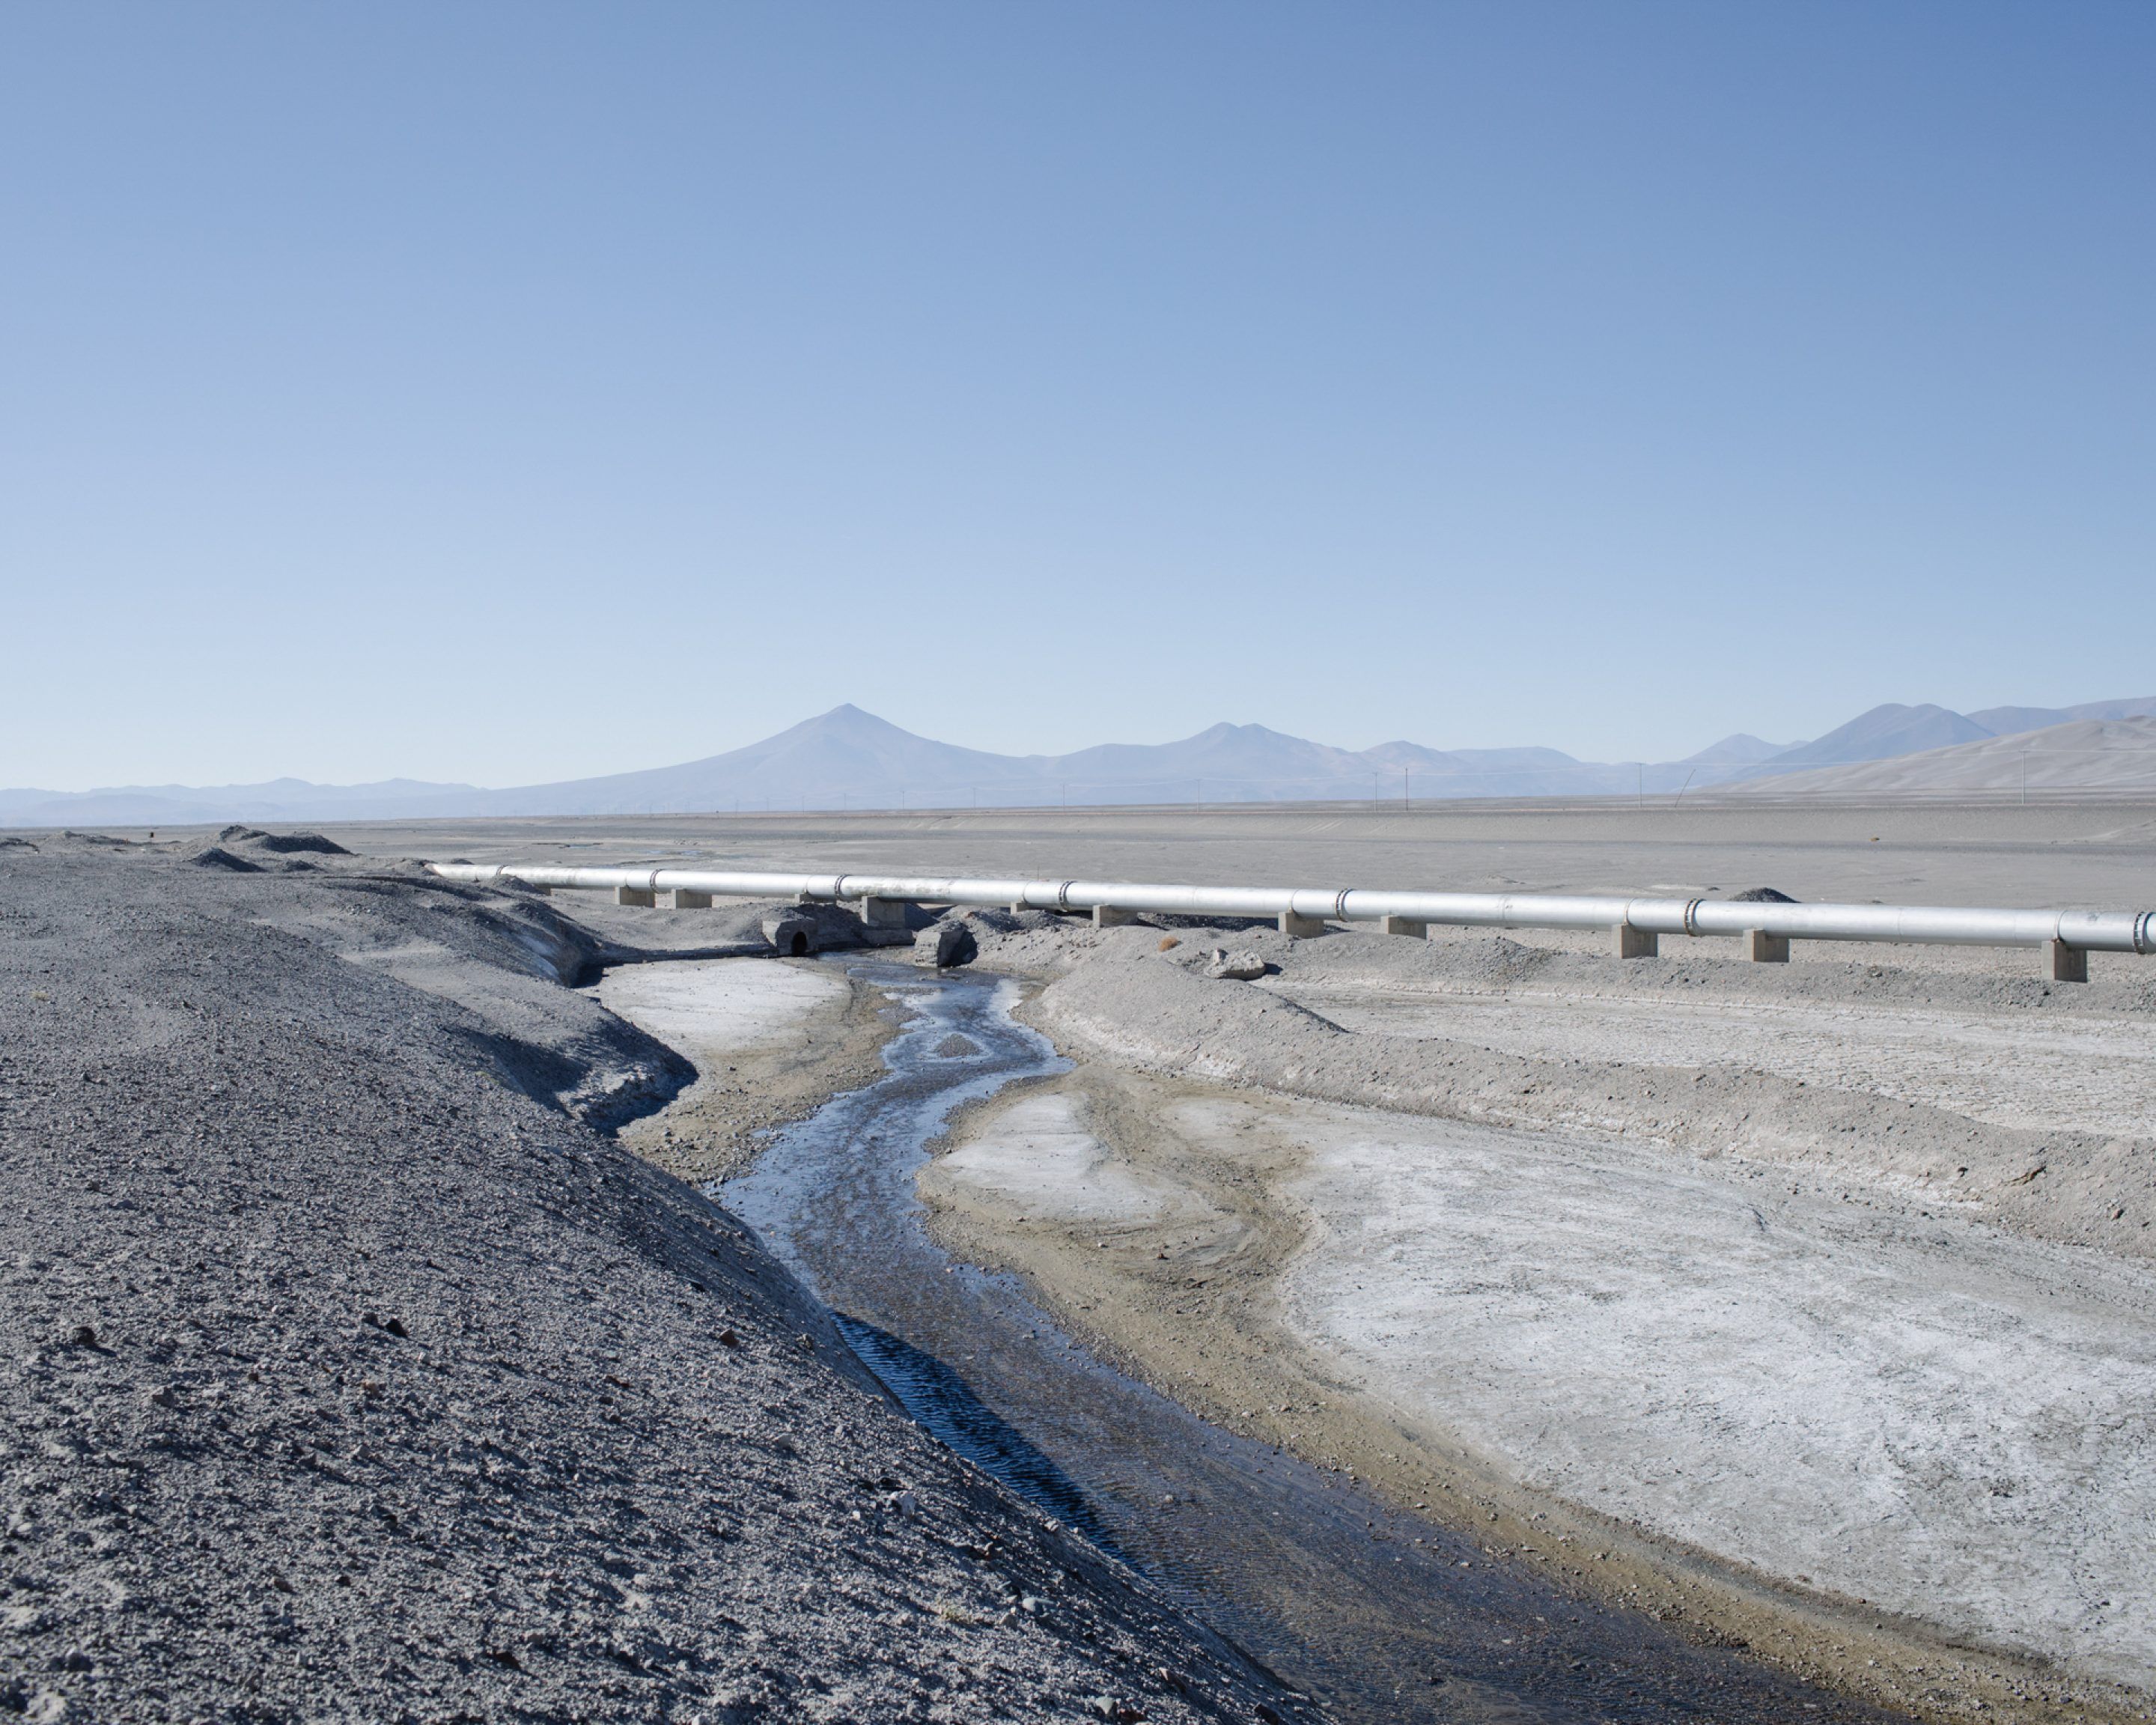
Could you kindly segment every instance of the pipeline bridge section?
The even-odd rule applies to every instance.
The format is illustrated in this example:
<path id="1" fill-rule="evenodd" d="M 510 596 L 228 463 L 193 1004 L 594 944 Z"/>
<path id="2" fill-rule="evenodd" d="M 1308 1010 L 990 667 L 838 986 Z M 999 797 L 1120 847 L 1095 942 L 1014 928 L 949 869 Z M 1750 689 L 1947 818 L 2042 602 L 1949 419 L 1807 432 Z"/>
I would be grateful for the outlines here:
<path id="1" fill-rule="evenodd" d="M 1619 958 L 1656 957 L 1661 936 L 1735 938 L 1742 956 L 1756 962 L 1786 962 L 1794 941 L 2047 948 L 2055 981 L 2087 982 L 2089 952 L 2156 953 L 2156 911 L 1980 908 L 1564 895 L 1394 891 L 1368 888 L 1228 886 L 1086 880 L 719 871 L 667 866 L 578 867 L 527 864 L 435 863 L 432 872 L 448 880 L 484 886 L 516 881 L 531 888 L 609 891 L 623 904 L 706 909 L 716 897 L 855 904 L 865 923 L 902 925 L 906 906 L 984 906 L 1088 915 L 1101 927 L 1127 923 L 1142 912 L 1271 919 L 1291 938 L 1317 936 L 1331 922 L 1372 924 L 1388 934 L 1420 937 L 1445 927 L 1607 931 Z"/>

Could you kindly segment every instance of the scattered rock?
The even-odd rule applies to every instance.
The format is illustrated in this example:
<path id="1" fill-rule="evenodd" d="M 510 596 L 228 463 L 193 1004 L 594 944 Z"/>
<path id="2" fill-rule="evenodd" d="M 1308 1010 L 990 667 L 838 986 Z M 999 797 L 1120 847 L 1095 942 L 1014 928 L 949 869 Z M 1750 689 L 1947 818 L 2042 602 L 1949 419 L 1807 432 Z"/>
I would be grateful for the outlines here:
<path id="1" fill-rule="evenodd" d="M 1209 977 L 1222 979 L 1252 980 L 1263 977 L 1271 967 L 1256 952 L 1245 949 L 1232 951 L 1215 947 L 1205 973 Z"/>

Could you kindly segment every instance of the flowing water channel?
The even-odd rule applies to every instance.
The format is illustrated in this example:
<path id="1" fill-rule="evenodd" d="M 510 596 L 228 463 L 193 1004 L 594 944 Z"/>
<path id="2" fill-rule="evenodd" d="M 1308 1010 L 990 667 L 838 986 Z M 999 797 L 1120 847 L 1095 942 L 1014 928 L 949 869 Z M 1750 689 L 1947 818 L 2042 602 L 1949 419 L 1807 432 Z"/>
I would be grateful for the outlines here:
<path id="1" fill-rule="evenodd" d="M 883 990 L 913 1014 L 886 1050 L 886 1075 L 774 1137 L 752 1169 L 715 1194 L 830 1305 L 860 1355 L 923 1425 L 1018 1491 L 1094 1540 L 1342 1722 L 1856 1721 L 1887 1717 L 1722 1651 L 1686 1645 L 1641 1615 L 1604 1607 L 1487 1553 L 1471 1538 L 1389 1507 L 1342 1479 L 1219 1428 L 1090 1356 L 1029 1300 L 1016 1280 L 954 1261 L 927 1235 L 914 1177 L 955 1109 L 1017 1081 L 1068 1068 L 1045 1040 L 1010 1017 L 1019 991 L 1009 979 L 855 960 L 846 966 L 856 981 Z"/>

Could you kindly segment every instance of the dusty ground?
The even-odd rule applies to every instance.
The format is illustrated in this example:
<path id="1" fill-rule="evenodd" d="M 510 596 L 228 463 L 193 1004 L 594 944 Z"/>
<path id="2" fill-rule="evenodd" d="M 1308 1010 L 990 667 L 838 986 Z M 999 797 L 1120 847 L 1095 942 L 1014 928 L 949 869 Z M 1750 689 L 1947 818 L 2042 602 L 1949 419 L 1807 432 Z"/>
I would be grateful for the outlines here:
<path id="1" fill-rule="evenodd" d="M 1027 1012 L 1083 1064 L 1067 1081 L 970 1119 L 924 1182 L 947 1238 L 979 1262 L 1018 1267 L 1071 1330 L 1188 1401 L 1668 1620 L 1938 1717 L 2148 1717 L 2153 1655 L 2146 1601 L 2148 1268 L 2156 1204 L 2146 1088 L 2156 963 L 2097 956 L 2090 987 L 2051 986 L 2036 954 L 1802 947 L 1790 966 L 1735 964 L 1716 942 L 1666 941 L 1663 958 L 1620 965 L 1585 941 L 1476 934 L 1422 943 L 1339 935 L 1291 947 L 1276 937 L 1139 927 L 1099 934 L 1033 917 L 983 921 L 984 960 L 1049 985 Z M 1281 810 L 539 823 L 354 833 L 355 844 L 440 855 L 1240 881 L 1714 893 L 1769 884 L 1804 899 L 2148 906 L 2156 809 L 1751 809 L 1603 805 L 1352 813 Z M 1257 947 L 1279 971 L 1257 985 L 1210 980 L 1192 960 L 1213 944 Z"/>
<path id="2" fill-rule="evenodd" d="M 1802 899 L 1962 904 L 2148 905 L 2156 802 L 1974 808 L 1933 803 L 1865 809 L 1595 801 L 1558 806 L 1516 803 L 1398 808 L 986 811 L 927 815 L 768 815 L 339 825 L 334 836 L 363 854 L 499 862 L 520 857 L 571 864 L 681 860 L 713 867 L 872 870 L 1256 884 L 1695 893 L 1772 884 Z"/>
<path id="3" fill-rule="evenodd" d="M 721 1209 L 622 1146 L 605 1127 L 670 1096 L 693 1076 L 682 1059 L 572 988 L 616 952 L 535 895 L 475 893 L 405 870 L 252 839 L 149 852 L 44 835 L 0 853 L 0 1713 L 50 1721 L 1132 1719 L 1260 1718 L 1293 1707 L 1229 1651 L 922 1435 L 858 1368 L 825 1314 Z"/>

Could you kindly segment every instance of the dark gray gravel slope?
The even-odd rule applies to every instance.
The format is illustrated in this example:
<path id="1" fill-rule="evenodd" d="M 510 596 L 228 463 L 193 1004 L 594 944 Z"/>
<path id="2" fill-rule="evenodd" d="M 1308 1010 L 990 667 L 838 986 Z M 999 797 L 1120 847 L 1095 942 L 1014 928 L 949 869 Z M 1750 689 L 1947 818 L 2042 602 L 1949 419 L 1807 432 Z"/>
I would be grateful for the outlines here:
<path id="1" fill-rule="evenodd" d="M 50 837 L 0 855 L 0 1713 L 45 1721 L 1249 1719 L 1296 1711 L 1248 1667 L 912 1427 L 853 1362 L 819 1308 L 721 1210 L 615 1145 L 600 1125 L 668 1094 L 690 1076 L 679 1059 L 560 984 L 603 954 L 540 898 L 475 894 L 413 873 L 234 835 L 187 855 Z"/>

